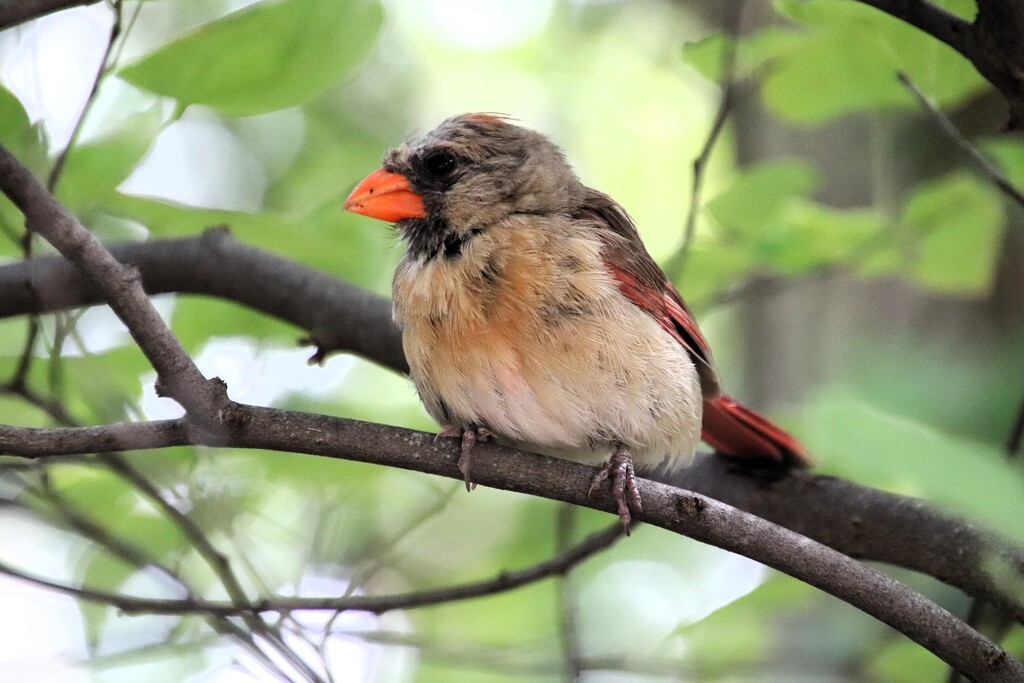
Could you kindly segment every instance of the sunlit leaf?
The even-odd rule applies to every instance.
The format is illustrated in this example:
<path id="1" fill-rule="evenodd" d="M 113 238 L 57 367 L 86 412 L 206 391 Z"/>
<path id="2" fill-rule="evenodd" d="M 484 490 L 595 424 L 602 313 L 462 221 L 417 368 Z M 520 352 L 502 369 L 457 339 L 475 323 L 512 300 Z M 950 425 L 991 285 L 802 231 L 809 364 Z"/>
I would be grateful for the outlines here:
<path id="1" fill-rule="evenodd" d="M 819 396 L 808 412 L 801 435 L 809 449 L 818 457 L 823 472 L 899 493 L 921 497 L 959 509 L 983 524 L 1023 540 L 1024 530 L 1019 523 L 1020 510 L 1024 508 L 1024 482 L 997 447 L 957 437 L 906 417 L 881 411 L 841 391 Z"/>
<path id="2" fill-rule="evenodd" d="M 1024 142 L 1017 139 L 1007 138 L 995 138 L 982 141 L 980 146 L 985 153 L 991 156 L 1007 177 L 1009 181 L 1024 193 Z"/>
<path id="3" fill-rule="evenodd" d="M 91 211 L 128 176 L 141 160 L 151 145 L 162 122 L 162 116 L 154 109 L 130 117 L 104 137 L 74 146 L 68 155 L 57 189 L 57 197 L 81 218 L 83 214 Z"/>
<path id="4" fill-rule="evenodd" d="M 868 668 L 873 680 L 885 681 L 889 683 L 917 683 L 924 680 L 941 680 L 947 676 L 949 669 L 948 665 L 923 647 L 907 639 L 897 639 L 886 646 L 870 663 Z"/>
<path id="5" fill-rule="evenodd" d="M 726 76 L 723 70 L 732 59 L 732 80 L 740 80 L 748 77 L 776 58 L 798 48 L 804 40 L 803 35 L 795 31 L 772 26 L 747 35 L 738 40 L 727 36 L 721 32 L 713 34 L 699 41 L 683 44 L 683 60 L 692 66 L 706 78 L 717 83 L 722 83 Z M 733 50 L 733 55 L 729 56 L 729 50 Z"/>
<path id="6" fill-rule="evenodd" d="M 692 653 L 688 659 L 698 667 L 714 671 L 724 668 L 755 664 L 769 658 L 774 648 L 783 646 L 777 629 L 772 627 L 773 621 L 788 613 L 806 609 L 815 591 L 808 586 L 785 577 L 776 576 L 770 579 L 740 600 L 733 602 L 703 619 L 679 629 L 678 633 L 684 637 Z"/>
<path id="7" fill-rule="evenodd" d="M 764 161 L 744 169 L 732 187 L 708 203 L 708 209 L 717 221 L 725 230 L 735 232 L 745 236 L 757 236 L 772 228 L 776 219 L 786 203 L 795 197 L 805 196 L 812 191 L 817 183 L 817 173 L 811 165 L 800 160 Z"/>
<path id="8" fill-rule="evenodd" d="M 20 162 L 36 172 L 41 172 L 44 168 L 46 157 L 46 142 L 42 128 L 30 121 L 24 107 L 14 94 L 4 87 L 0 86 L 0 139 L 3 143 Z"/>
<path id="9" fill-rule="evenodd" d="M 23 105 L 9 90 L 0 85 L 0 142 L 23 164 L 38 175 L 43 175 L 47 168 L 46 157 L 47 149 L 41 126 L 31 123 Z M 24 229 L 24 220 L 20 211 L 4 196 L 0 194 L 0 224 L 3 228 L 3 232 L 16 238 L 12 240 L 0 233 L 0 257 L 8 257 L 21 256 L 21 247 L 16 241 Z"/>
<path id="10" fill-rule="evenodd" d="M 382 9 L 376 0 L 281 0 L 256 4 L 202 26 L 121 70 L 118 75 L 141 88 L 179 100 L 183 104 L 205 104 L 226 114 L 238 116 L 263 113 L 299 104 L 324 90 L 354 68 L 364 57 L 375 40 L 382 20 Z"/>
<path id="11" fill-rule="evenodd" d="M 760 264 L 752 252 L 741 245 L 735 246 L 711 240 L 702 240 L 694 243 L 687 255 L 685 268 L 682 279 L 676 283 L 690 305 L 700 306 L 702 302 L 722 293 L 730 287 L 741 281 L 755 270 Z"/>
<path id="12" fill-rule="evenodd" d="M 911 271 L 916 281 L 935 290 L 957 294 L 980 295 L 988 292 L 992 281 L 1004 219 L 1003 204 L 998 192 L 987 183 L 965 173 L 958 173 L 918 187 L 907 204 L 901 223 L 913 243 L 909 246 Z"/>
<path id="13" fill-rule="evenodd" d="M 800 48 L 789 51 L 768 74 L 763 85 L 764 102 L 774 111 L 794 121 L 819 122 L 852 112 L 897 106 L 918 107 L 912 95 L 896 80 L 896 72 L 903 71 L 942 105 L 955 105 L 986 87 L 985 81 L 962 55 L 913 26 L 863 4 L 836 0 L 816 0 L 809 2 L 785 0 L 777 4 L 784 14 L 806 27 L 806 40 Z M 948 3 L 961 11 L 974 4 L 965 0 Z"/>
<path id="14" fill-rule="evenodd" d="M 881 233 L 884 223 L 880 214 L 872 209 L 854 210 L 833 209 L 824 205 L 798 199 L 787 205 L 780 230 L 772 242 L 761 242 L 767 263 L 782 272 L 797 273 L 819 267 L 844 264 L 847 260 L 855 261 L 859 252 Z"/>

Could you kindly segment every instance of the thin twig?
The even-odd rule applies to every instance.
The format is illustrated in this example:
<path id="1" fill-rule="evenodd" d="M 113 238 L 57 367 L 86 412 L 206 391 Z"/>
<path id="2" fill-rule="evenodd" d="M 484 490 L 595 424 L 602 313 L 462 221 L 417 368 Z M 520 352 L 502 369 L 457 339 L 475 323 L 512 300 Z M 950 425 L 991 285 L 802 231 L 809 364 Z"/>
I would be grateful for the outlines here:
<path id="1" fill-rule="evenodd" d="M 95 100 L 102 78 L 107 71 L 110 54 L 121 27 L 121 0 L 115 0 L 112 7 L 114 15 L 109 38 L 89 93 L 74 126 L 68 142 L 57 157 L 48 177 L 47 189 L 52 193 L 55 189 L 69 153 L 73 149 L 81 130 L 87 114 Z M 29 318 L 27 337 L 14 374 L 8 385 L 15 390 L 26 387 L 28 374 L 34 357 L 34 350 L 40 327 L 39 315 L 34 315 Z M 24 259 L 29 260 L 32 256 L 32 247 L 34 231 L 31 225 L 26 222 L 25 232 L 21 242 Z M 31 5 L 30 1 L 19 3 L 23 5 Z"/>
<path id="2" fill-rule="evenodd" d="M 227 557 L 214 546 L 204 532 L 193 520 L 170 503 L 152 483 L 132 466 L 120 454 L 111 454 L 104 457 L 113 471 L 120 475 L 153 503 L 179 530 L 212 570 L 226 591 L 232 604 L 252 632 L 264 638 L 293 666 L 310 681 L 321 681 L 322 677 L 286 645 L 270 626 L 251 610 L 252 602 L 246 594 Z"/>
<path id="3" fill-rule="evenodd" d="M 185 581 L 172 570 L 149 555 L 143 550 L 112 533 L 79 512 L 50 486 L 49 479 L 45 468 L 41 469 L 36 466 L 42 485 L 41 491 L 31 487 L 25 488 L 26 492 L 50 503 L 65 525 L 120 559 L 138 569 L 154 569 L 168 578 L 185 592 L 187 599 L 195 599 L 192 590 Z M 284 682 L 288 679 L 272 659 L 256 644 L 251 635 L 226 617 L 215 615 L 204 615 L 208 624 L 214 632 L 232 637 L 244 648 L 248 650 L 268 671 Z M 7 503 L 26 509 L 18 503 Z M 22 576 L 7 574 L 15 579 Z"/>
<path id="4" fill-rule="evenodd" d="M 989 159 L 971 142 L 941 110 L 916 84 L 905 72 L 899 72 L 896 77 L 916 98 L 921 105 L 933 118 L 946 135 L 965 153 L 984 175 L 990 179 L 996 187 L 1017 204 L 1024 208 L 1024 193 L 1009 180 L 997 166 Z"/>
<path id="5" fill-rule="evenodd" d="M 564 672 L 566 681 L 576 681 L 583 672 L 582 662 L 583 658 L 578 624 L 575 586 L 570 572 L 565 572 L 557 583 L 560 614 L 560 630 L 562 651 L 565 668 Z M 557 550 L 562 554 L 570 547 L 576 524 L 576 506 L 561 505 L 555 523 L 555 540 Z"/>
<path id="6" fill-rule="evenodd" d="M 665 264 L 666 273 L 671 281 L 678 281 L 683 273 L 687 256 L 692 245 L 696 230 L 697 217 L 701 210 L 701 198 L 706 171 L 712 153 L 727 120 L 734 103 L 737 85 L 735 81 L 736 59 L 737 46 L 735 41 L 743 6 L 735 11 L 735 25 L 726 37 L 722 58 L 722 89 L 719 104 L 707 136 L 699 154 L 692 164 L 692 178 L 689 207 L 685 221 L 682 242 L 675 253 Z"/>
<path id="7" fill-rule="evenodd" d="M 413 514 L 409 516 L 407 523 L 389 538 L 378 542 L 367 548 L 371 560 L 366 566 L 355 572 L 350 579 L 343 596 L 347 597 L 352 595 L 361 588 L 381 569 L 388 566 L 393 560 L 392 554 L 398 546 L 416 530 L 426 523 L 433 519 L 447 507 L 462 487 L 458 485 L 448 487 L 446 491 L 429 504 L 424 510 L 418 510 Z"/>
<path id="8" fill-rule="evenodd" d="M 75 421 L 60 402 L 43 396 L 23 385 L 19 386 L 6 385 L 0 388 L 0 394 L 16 395 L 26 402 L 40 410 L 56 423 L 63 425 L 75 425 Z"/>
<path id="9" fill-rule="evenodd" d="M 196 599 L 160 599 L 139 597 L 67 585 L 23 571 L 0 561 L 0 573 L 83 600 L 110 605 L 127 614 L 180 615 L 252 616 L 269 612 L 285 613 L 304 610 L 327 611 L 362 611 L 380 615 L 391 611 L 412 609 L 494 595 L 523 587 L 551 577 L 563 575 L 587 559 L 615 543 L 624 533 L 620 525 L 613 525 L 545 561 L 525 569 L 501 573 L 493 578 L 461 585 L 394 595 L 309 598 L 286 598 L 264 599 L 244 607 L 227 602 Z"/>
<path id="10" fill-rule="evenodd" d="M 115 44 L 121 32 L 122 24 L 122 0 L 114 0 L 112 4 L 113 18 L 107 43 L 89 92 L 66 145 L 56 158 L 47 178 L 46 186 L 50 193 L 54 192 L 61 176 L 68 156 L 76 144 L 88 114 L 96 100 L 102 80 L 111 68 L 110 59 Z"/>
<path id="11" fill-rule="evenodd" d="M 0 146 L 0 188 L 26 216 L 27 224 L 42 235 L 69 260 L 79 267 L 95 287 L 99 289 L 112 309 L 126 325 L 130 333 L 157 373 L 160 391 L 181 404 L 198 422 L 210 429 L 224 428 L 223 420 L 230 418 L 226 387 L 221 381 L 207 381 L 171 332 L 143 290 L 137 270 L 120 264 L 99 242 L 5 147 Z"/>

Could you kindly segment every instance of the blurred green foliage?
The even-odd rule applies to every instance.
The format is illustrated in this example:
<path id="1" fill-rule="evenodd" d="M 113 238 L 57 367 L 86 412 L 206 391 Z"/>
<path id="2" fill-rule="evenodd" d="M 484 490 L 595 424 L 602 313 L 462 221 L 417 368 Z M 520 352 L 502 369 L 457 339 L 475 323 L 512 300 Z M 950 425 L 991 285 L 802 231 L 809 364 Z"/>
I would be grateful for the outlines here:
<path id="1" fill-rule="evenodd" d="M 657 258 L 673 253 L 682 239 L 688 173 L 712 119 L 727 50 L 735 50 L 735 77 L 756 79 L 758 104 L 792 126 L 832 125 L 863 114 L 896 119 L 918 115 L 916 102 L 893 76 L 903 70 L 944 107 L 963 106 L 985 89 L 984 81 L 950 48 L 862 4 L 836 0 L 777 3 L 776 21 L 736 41 L 704 25 L 698 13 L 676 3 L 526 2 L 502 21 L 481 22 L 492 3 L 405 2 L 284 0 L 247 4 L 146 2 L 127 31 L 126 56 L 103 81 L 87 135 L 74 142 L 56 194 L 104 240 L 187 236 L 226 222 L 239 240 L 385 293 L 398 252 L 387 229 L 339 210 L 346 193 L 404 134 L 465 110 L 505 111 L 545 130 L 561 143 L 586 180 L 624 202 Z M 352 621 L 331 639 L 349 646 L 331 661 L 337 672 L 378 680 L 461 681 L 563 680 L 562 611 L 576 613 L 580 654 L 596 663 L 594 680 L 940 680 L 944 668 L 930 654 L 808 587 L 716 550 L 645 528 L 572 574 L 501 596 Z M 457 484 L 399 471 L 287 454 L 174 449 L 127 457 L 154 486 L 194 520 L 229 559 L 251 594 L 396 593 L 478 579 L 544 560 L 557 551 L 558 505 L 499 491 L 462 492 Z M 768 158 L 739 169 L 734 161 L 736 140 L 752 131 L 727 130 L 714 156 L 680 288 L 703 314 L 732 286 L 769 276 L 787 282 L 828 273 L 858 282 L 899 280 L 933 296 L 970 304 L 991 295 L 1010 209 L 988 181 L 967 166 L 916 182 L 892 205 L 833 206 L 819 197 L 820 173 L 811 159 Z M 1020 330 L 962 357 L 906 333 L 902 350 L 879 353 L 876 328 L 864 327 L 847 349 L 846 367 L 789 414 L 788 422 L 818 456 L 823 472 L 938 502 L 1022 541 L 1020 469 L 1006 463 L 999 448 L 1021 393 Z M 424 429 L 433 428 L 406 380 L 361 360 L 339 358 L 305 387 L 287 383 L 309 351 L 293 348 L 303 332 L 229 303 L 184 297 L 168 302 L 173 330 L 209 373 L 238 365 L 231 396 L 244 401 L 251 390 L 271 404 Z M 173 521 L 127 481 L 92 460 L 0 473 L 4 499 L 29 511 L 37 528 L 68 528 L 54 504 L 66 505 L 186 579 L 196 595 L 224 598 L 217 579 Z M 98 423 L 155 415 L 146 362 L 124 335 L 109 342 L 110 320 L 69 327 L 65 316 L 47 318 L 27 382 L 83 422 Z M 82 604 L 82 635 L 91 655 L 77 666 L 99 680 L 176 681 L 232 662 L 206 625 L 195 618 L 127 617 L 108 607 Z M 262 186 L 256 208 L 124 190 L 170 128 L 197 121 L 212 126 L 248 152 Z M 168 582 L 68 533 L 53 547 L 68 556 L 64 579 L 99 589 L 175 596 Z M 0 140 L 42 176 L 61 151 L 11 91 L 0 88 Z M 1015 183 L 1024 185 L 1024 144 L 1000 137 L 982 145 Z M 13 376 L 23 347 L 25 320 L 0 322 L 0 378 Z M 22 218 L 6 200 L 0 203 L 0 259 L 20 259 Z M 15 397 L 0 396 L 5 423 L 51 425 L 51 416 Z M 179 150 L 194 183 L 216 159 L 198 143 Z M 577 510 L 571 536 L 578 538 L 611 522 L 609 516 Z M 711 325 L 713 346 L 728 360 L 740 345 Z M 918 588 L 947 601 L 952 592 L 926 582 Z M 944 7 L 969 17 L 974 3 L 957 0 Z M 1019 630 L 1008 642 L 1024 653 Z M 189 27 L 169 36 L 163 26 Z"/>

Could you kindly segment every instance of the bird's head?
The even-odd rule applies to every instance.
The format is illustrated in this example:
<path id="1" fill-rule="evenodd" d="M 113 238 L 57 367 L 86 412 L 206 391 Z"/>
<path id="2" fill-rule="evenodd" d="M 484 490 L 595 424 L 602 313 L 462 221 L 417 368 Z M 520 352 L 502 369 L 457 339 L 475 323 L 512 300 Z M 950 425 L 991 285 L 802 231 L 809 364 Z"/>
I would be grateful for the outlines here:
<path id="1" fill-rule="evenodd" d="M 347 210 L 394 223 L 408 243 L 411 252 L 431 257 L 452 244 L 457 244 L 514 214 L 569 214 L 581 203 L 584 190 L 559 148 L 543 135 L 511 123 L 504 117 L 492 114 L 467 114 L 448 119 L 423 137 L 406 143 L 386 153 L 381 167 L 358 184 L 344 204 Z"/>

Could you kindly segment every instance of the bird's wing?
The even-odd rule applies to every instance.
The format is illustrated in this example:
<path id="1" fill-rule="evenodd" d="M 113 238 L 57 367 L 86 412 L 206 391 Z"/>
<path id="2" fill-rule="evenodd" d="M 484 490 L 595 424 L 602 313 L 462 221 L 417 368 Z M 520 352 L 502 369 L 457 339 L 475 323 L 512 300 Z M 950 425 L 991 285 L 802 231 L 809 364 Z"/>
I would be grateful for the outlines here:
<path id="1" fill-rule="evenodd" d="M 718 451 L 730 457 L 774 460 L 797 466 L 809 466 L 813 460 L 797 440 L 761 415 L 722 393 L 719 377 L 708 345 L 698 328 L 694 317 L 675 288 L 647 252 L 630 217 L 614 200 L 600 192 L 589 190 L 586 204 L 580 212 L 580 218 L 592 220 L 605 229 L 604 259 L 606 266 L 615 279 L 622 294 L 641 309 L 648 313 L 688 351 L 699 374 L 704 401 L 702 437 Z"/>
<path id="2" fill-rule="evenodd" d="M 617 282 L 620 292 L 638 307 L 649 314 L 688 351 L 697 369 L 705 399 L 710 401 L 721 393 L 719 377 L 708 345 L 700 331 L 693 315 L 678 292 L 651 257 L 642 242 L 632 220 L 623 208 L 608 196 L 595 190 L 588 190 L 586 201 L 577 217 L 593 221 L 607 230 L 601 231 L 605 239 L 603 254 L 606 266 Z"/>

